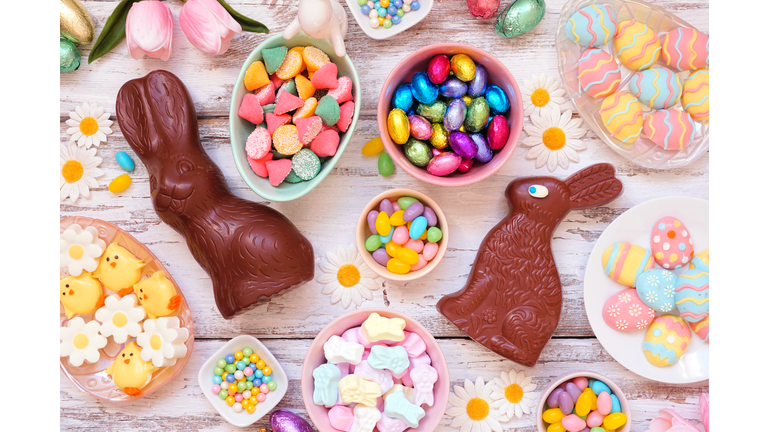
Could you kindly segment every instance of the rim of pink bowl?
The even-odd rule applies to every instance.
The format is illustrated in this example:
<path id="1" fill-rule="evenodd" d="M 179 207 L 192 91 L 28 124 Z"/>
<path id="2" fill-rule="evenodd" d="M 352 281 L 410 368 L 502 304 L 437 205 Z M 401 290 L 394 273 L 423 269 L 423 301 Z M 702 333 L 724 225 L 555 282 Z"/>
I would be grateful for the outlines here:
<path id="1" fill-rule="evenodd" d="M 423 325 L 413 318 L 403 313 L 390 308 L 383 308 L 376 307 L 357 309 L 346 313 L 330 322 L 315 338 L 309 348 L 302 366 L 301 377 L 302 396 L 307 412 L 315 427 L 321 432 L 340 432 L 330 425 L 327 414 L 329 409 L 322 406 L 315 405 L 313 400 L 314 384 L 312 373 L 315 368 L 326 361 L 324 356 L 323 345 L 332 335 L 340 335 L 347 330 L 361 325 L 370 314 L 374 312 L 389 318 L 395 317 L 404 319 L 406 323 L 406 331 L 416 332 L 424 341 L 427 347 L 427 351 L 432 359 L 432 366 L 438 371 L 438 379 L 434 386 L 435 397 L 433 407 L 425 406 L 426 415 L 420 422 L 418 428 L 408 428 L 414 432 L 431 432 L 435 430 L 442 419 L 446 409 L 450 392 L 450 380 L 447 362 L 440 346 L 432 335 Z M 374 432 L 379 429 L 374 428 Z"/>
<path id="2" fill-rule="evenodd" d="M 412 176 L 424 182 L 440 186 L 464 186 L 484 180 L 499 170 L 511 157 L 520 138 L 524 119 L 522 98 L 516 81 L 506 66 L 493 56 L 485 51 L 470 45 L 449 43 L 424 46 L 408 55 L 393 68 L 382 86 L 377 107 L 377 120 L 380 136 L 387 151 L 397 165 Z M 508 95 L 511 107 L 507 118 L 510 123 L 510 135 L 504 148 L 494 155 L 494 159 L 480 167 L 475 167 L 466 173 L 454 173 L 444 177 L 431 175 L 427 171 L 412 164 L 405 156 L 400 145 L 395 144 L 389 137 L 387 126 L 387 117 L 390 110 L 392 96 L 396 87 L 413 75 L 409 73 L 402 76 L 395 83 L 395 75 L 400 75 L 401 69 L 407 69 L 413 61 L 423 62 L 438 54 L 466 54 L 487 68 L 489 79 L 492 74 L 496 79 L 488 81 L 504 89 L 505 86 L 498 81 L 508 81 L 506 85 L 511 86 L 512 95 Z"/>

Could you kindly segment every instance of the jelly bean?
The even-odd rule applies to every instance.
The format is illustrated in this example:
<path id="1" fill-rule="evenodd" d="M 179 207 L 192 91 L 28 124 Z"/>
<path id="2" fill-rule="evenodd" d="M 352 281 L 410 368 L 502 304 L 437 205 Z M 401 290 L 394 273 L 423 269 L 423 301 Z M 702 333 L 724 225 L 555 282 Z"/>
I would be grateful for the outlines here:
<path id="1" fill-rule="evenodd" d="M 618 398 L 615 394 L 611 394 L 611 403 L 612 401 L 611 409 L 610 413 L 615 413 L 622 412 L 621 405 L 621 404 Z"/>
<path id="2" fill-rule="evenodd" d="M 610 414 L 604 418 L 603 425 L 606 429 L 613 430 L 617 429 L 625 424 L 627 420 L 627 416 L 623 413 L 619 412 Z"/>
<path id="3" fill-rule="evenodd" d="M 411 239 L 410 239 L 405 243 L 404 247 L 413 250 L 418 253 L 422 252 L 424 248 L 424 244 L 422 241 Z"/>
<path id="4" fill-rule="evenodd" d="M 565 429 L 569 432 L 579 432 L 586 427 L 586 422 L 582 419 L 576 415 L 571 414 L 564 417 L 561 423 Z"/>
<path id="5" fill-rule="evenodd" d="M 430 227 L 427 232 L 427 237 L 428 241 L 432 243 L 436 243 L 442 239 L 443 235 L 442 231 L 439 228 L 435 227 Z"/>
<path id="6" fill-rule="evenodd" d="M 399 226 L 395 228 L 395 230 L 392 239 L 393 242 L 398 245 L 404 245 L 409 239 L 409 233 L 408 229 L 404 226 Z"/>
<path id="7" fill-rule="evenodd" d="M 565 416 L 560 410 L 559 408 L 550 408 L 542 413 L 542 418 L 545 422 L 550 423 L 555 423 L 560 422 Z"/>
<path id="8" fill-rule="evenodd" d="M 596 382 L 596 380 L 592 378 L 591 377 L 588 381 L 589 384 L 587 385 L 591 388 L 592 385 L 595 380 Z"/>
<path id="9" fill-rule="evenodd" d="M 391 175 L 394 169 L 394 162 L 387 152 L 383 152 L 379 154 L 378 163 L 378 169 L 381 175 L 387 177 Z"/>
<path id="10" fill-rule="evenodd" d="M 376 222 L 379 212 L 375 210 L 372 210 L 368 213 L 367 218 L 368 226 L 370 230 L 373 234 L 377 232 L 376 227 Z"/>
<path id="11" fill-rule="evenodd" d="M 600 427 L 592 427 L 594 428 L 590 429 L 590 432 L 607 432 L 604 428 Z"/>
<path id="12" fill-rule="evenodd" d="M 582 392 L 576 385 L 571 382 L 569 382 L 568 384 L 567 382 L 565 389 L 571 397 L 572 401 L 577 401 L 580 396 L 581 396 Z"/>
<path id="13" fill-rule="evenodd" d="M 588 387 L 589 386 L 589 382 L 587 378 L 583 377 L 576 377 L 578 378 L 574 378 L 572 382 L 582 391 Z"/>
<path id="14" fill-rule="evenodd" d="M 597 397 L 594 392 L 589 388 L 585 388 L 584 392 L 589 394 L 590 396 L 590 409 L 594 411 L 595 410 L 597 410 Z"/>
<path id="15" fill-rule="evenodd" d="M 226 360 L 222 359 L 220 359 L 219 361 L 218 359 L 217 365 L 218 367 L 223 369 L 227 364 Z"/>
<path id="16" fill-rule="evenodd" d="M 610 395 L 612 393 L 609 387 L 605 383 L 601 382 L 603 381 L 595 380 L 590 387 L 594 392 L 597 395 L 601 394 L 602 392 L 606 392 Z"/>
<path id="17" fill-rule="evenodd" d="M 430 261 L 435 258 L 439 250 L 439 246 L 435 243 L 428 243 L 424 246 L 423 253 L 422 251 L 424 258 L 428 261 Z"/>
<path id="18" fill-rule="evenodd" d="M 376 155 L 380 153 L 384 150 L 383 142 L 380 137 L 376 137 L 364 145 L 362 149 L 362 154 L 366 156 L 372 156 Z"/>
<path id="19" fill-rule="evenodd" d="M 584 392 L 579 396 L 575 405 L 575 411 L 578 416 L 585 416 L 590 413 L 591 403 L 591 396 L 588 392 Z"/>
<path id="20" fill-rule="evenodd" d="M 404 212 L 402 217 L 404 221 L 408 222 L 412 221 L 423 214 L 424 208 L 423 204 L 417 201 L 410 205 L 408 207 Z"/>
<path id="21" fill-rule="evenodd" d="M 588 414 L 587 419 L 587 424 L 590 428 L 599 426 L 603 423 L 604 419 L 604 415 L 596 411 L 593 411 Z"/>
<path id="22" fill-rule="evenodd" d="M 559 423 L 554 423 L 549 425 L 547 428 L 547 432 L 566 432 L 566 430 L 562 425 L 562 424 L 558 422 Z"/>
<path id="23" fill-rule="evenodd" d="M 384 212 L 389 218 L 394 212 L 394 208 L 392 203 L 390 200 L 385 198 L 380 202 L 379 207 L 379 211 Z"/>
<path id="24" fill-rule="evenodd" d="M 397 201 L 399 205 L 402 210 L 407 210 L 408 207 L 412 204 L 419 201 L 415 198 L 406 196 L 407 197 L 402 197 L 397 200 Z"/>
<path id="25" fill-rule="evenodd" d="M 391 215 L 390 220 L 391 225 L 398 227 L 406 224 L 406 222 L 403 218 L 404 212 L 404 210 L 397 210 Z"/>
<path id="26" fill-rule="evenodd" d="M 127 153 L 123 151 L 119 151 L 116 155 L 116 160 L 119 166 L 123 169 L 130 172 L 135 169 L 135 165 L 132 159 Z"/>
<path id="27" fill-rule="evenodd" d="M 386 266 L 388 261 L 390 258 L 385 249 L 384 248 L 380 248 L 373 252 L 372 256 L 377 263 L 383 266 Z"/>
<path id="28" fill-rule="evenodd" d="M 387 262 L 387 269 L 391 272 L 397 274 L 405 274 L 409 272 L 411 266 L 400 260 L 401 259 L 393 258 Z"/>
<path id="29" fill-rule="evenodd" d="M 574 404 L 573 400 L 567 391 L 565 391 L 558 396 L 559 407 L 563 413 L 567 415 L 573 413 Z"/>
<path id="30" fill-rule="evenodd" d="M 381 236 L 381 240 L 383 244 L 385 244 L 391 241 L 392 238 L 395 230 L 395 227 L 391 227 L 390 232 L 389 234 L 385 236 Z"/>
<path id="31" fill-rule="evenodd" d="M 427 226 L 427 221 L 425 217 L 419 216 L 412 222 L 409 233 L 412 239 L 418 239 L 425 233 Z"/>
<path id="32" fill-rule="evenodd" d="M 366 240 L 365 245 L 366 251 L 367 249 L 370 253 L 378 249 L 382 245 L 381 240 L 381 236 L 379 235 L 373 234 L 375 235 L 372 235 Z"/>
<path id="33" fill-rule="evenodd" d="M 606 392 L 601 392 L 597 399 L 597 411 L 604 416 L 611 413 L 612 401 L 611 396 Z"/>
<path id="34" fill-rule="evenodd" d="M 422 215 L 427 218 L 428 226 L 432 227 L 438 224 L 438 220 L 437 216 L 434 210 L 427 206 L 425 206 L 424 211 Z"/>
<path id="35" fill-rule="evenodd" d="M 547 399 L 547 405 L 551 407 L 555 408 L 559 407 L 559 403 L 558 398 L 561 393 L 565 391 L 561 388 L 557 388 L 551 392 Z"/>
<path id="36" fill-rule="evenodd" d="M 114 193 L 118 193 L 123 191 L 129 187 L 132 181 L 130 176 L 126 174 L 122 174 L 117 177 L 109 183 L 108 187 L 109 191 Z"/>
<path id="37" fill-rule="evenodd" d="M 389 218 L 389 216 L 383 211 L 378 214 L 376 221 L 376 230 L 380 235 L 385 236 L 389 234 L 391 230 L 391 224 Z"/>
<path id="38" fill-rule="evenodd" d="M 414 251 L 410 249 L 404 248 L 399 248 L 396 252 L 396 257 L 405 263 L 409 265 L 415 265 L 418 261 L 418 254 Z"/>
<path id="39" fill-rule="evenodd" d="M 392 204 L 394 212 L 398 212 L 398 211 L 402 210 L 397 202 L 396 201 L 393 203 Z"/>
<path id="40" fill-rule="evenodd" d="M 400 249 L 400 246 L 396 244 L 392 241 L 389 242 L 385 244 L 385 249 L 387 253 L 390 257 L 395 258 L 397 257 L 397 250 Z"/>
<path id="41" fill-rule="evenodd" d="M 411 271 L 415 271 L 419 270 L 424 267 L 428 264 L 427 260 L 425 259 L 424 258 L 422 254 L 418 254 L 418 259 L 417 263 L 411 266 Z"/>

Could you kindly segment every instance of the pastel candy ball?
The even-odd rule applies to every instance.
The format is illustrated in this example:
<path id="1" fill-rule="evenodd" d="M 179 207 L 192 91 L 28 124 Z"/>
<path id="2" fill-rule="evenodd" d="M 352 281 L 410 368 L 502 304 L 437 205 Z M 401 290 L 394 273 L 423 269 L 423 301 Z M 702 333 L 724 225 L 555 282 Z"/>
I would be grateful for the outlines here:
<path id="1" fill-rule="evenodd" d="M 641 300 L 644 304 L 658 312 L 667 313 L 676 309 L 675 300 L 675 290 L 678 276 L 668 270 L 660 269 L 651 269 L 642 273 L 637 281 L 637 292 Z"/>
<path id="2" fill-rule="evenodd" d="M 689 345 L 691 338 L 691 330 L 683 319 L 674 315 L 663 315 L 656 317 L 648 328 L 646 334 L 642 347 L 646 357 L 651 364 L 662 367 L 676 364 Z"/>
<path id="3" fill-rule="evenodd" d="M 634 70 L 643 70 L 649 68 L 659 59 L 661 48 L 658 38 L 653 30 L 645 24 L 632 20 L 619 22 L 614 40 L 614 45 L 618 59 L 628 68 Z"/>
<path id="4" fill-rule="evenodd" d="M 678 74 L 665 67 L 652 67 L 645 70 L 639 71 L 630 79 L 629 86 L 630 91 L 635 95 L 642 104 L 654 109 L 665 109 L 677 104 L 681 95 L 682 87 Z"/>
<path id="5" fill-rule="evenodd" d="M 660 110 L 649 115 L 645 119 L 643 123 L 643 133 L 657 145 L 667 150 L 679 150 L 690 146 L 693 142 L 697 127 L 692 117 L 688 113 L 676 108 L 671 108 L 666 110 Z"/>
<path id="6" fill-rule="evenodd" d="M 648 326 L 655 317 L 655 311 L 644 304 L 640 299 L 636 289 L 628 288 L 609 297 L 604 306 L 602 312 L 603 319 L 606 324 L 615 329 L 621 331 L 633 331 L 642 329 Z"/>
<path id="7" fill-rule="evenodd" d="M 580 84 L 584 92 L 595 98 L 602 98 L 614 93 L 619 88 L 621 81 L 621 73 L 618 64 L 613 56 L 609 53 L 601 49 L 596 48 L 585 50 L 579 61 L 578 68 L 578 76 Z"/>
<path id="8" fill-rule="evenodd" d="M 708 36 L 695 29 L 680 27 L 669 32 L 665 35 L 661 37 L 661 60 L 670 67 L 680 71 L 685 70 L 691 70 L 709 67 L 709 41 Z"/>
<path id="9" fill-rule="evenodd" d="M 652 268 L 654 263 L 651 257 L 651 252 L 638 246 L 625 242 L 617 242 L 604 251 L 602 257 L 602 263 L 605 274 L 613 280 L 630 287 L 636 286 L 636 281 L 641 273 Z"/>
<path id="10" fill-rule="evenodd" d="M 679 220 L 671 216 L 667 216 L 657 221 L 652 230 L 651 235 L 651 251 L 656 262 L 665 269 L 675 270 L 681 268 L 688 263 L 694 257 L 694 242 L 686 226 Z"/>
<path id="11" fill-rule="evenodd" d="M 568 21 L 566 25 L 566 34 L 571 40 L 580 45 L 586 47 L 598 47 L 607 44 L 614 36 L 616 32 L 616 22 L 614 13 L 610 7 L 603 5 L 590 5 L 582 8 L 573 15 Z"/>
<path id="12" fill-rule="evenodd" d="M 684 82 L 681 102 L 685 111 L 692 116 L 695 121 L 707 121 L 709 118 L 709 73 L 708 69 L 699 69 L 692 73 Z"/>
<path id="13" fill-rule="evenodd" d="M 709 277 L 708 250 L 703 253 L 695 256 L 692 260 L 690 268 L 682 273 L 678 279 L 675 292 L 675 302 L 680 312 L 680 317 L 689 323 L 695 324 L 709 317 Z"/>
<path id="14" fill-rule="evenodd" d="M 643 113 L 639 102 L 632 94 L 623 91 L 607 96 L 603 101 L 600 110 L 601 118 L 607 130 L 617 139 L 625 143 L 633 143 L 639 136 L 642 130 L 643 124 Z"/>

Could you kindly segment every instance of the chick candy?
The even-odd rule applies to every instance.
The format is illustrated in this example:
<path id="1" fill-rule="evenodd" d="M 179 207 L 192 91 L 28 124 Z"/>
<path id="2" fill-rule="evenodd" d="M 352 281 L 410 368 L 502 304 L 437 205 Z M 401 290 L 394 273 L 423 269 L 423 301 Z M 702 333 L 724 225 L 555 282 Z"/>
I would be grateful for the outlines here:
<path id="1" fill-rule="evenodd" d="M 143 261 L 137 258 L 129 251 L 116 243 L 111 243 L 106 249 L 93 276 L 101 280 L 102 284 L 109 290 L 117 292 L 124 290 L 119 294 L 124 295 L 131 292 L 130 288 L 140 280 L 142 268 L 146 265 Z"/>
<path id="2" fill-rule="evenodd" d="M 141 350 L 135 341 L 131 341 L 118 355 L 114 362 L 104 371 L 111 376 L 115 385 L 120 388 L 127 394 L 133 396 L 139 395 L 141 391 L 151 380 L 153 373 L 159 369 L 150 362 L 146 362 L 140 358 L 140 354 Z"/>
<path id="3" fill-rule="evenodd" d="M 152 319 L 163 316 L 167 316 L 173 313 L 179 307 L 181 299 L 177 292 L 174 284 L 166 276 L 164 271 L 158 271 L 151 276 L 138 283 L 133 286 L 133 290 L 137 295 L 140 303 L 147 312 L 148 317 Z"/>

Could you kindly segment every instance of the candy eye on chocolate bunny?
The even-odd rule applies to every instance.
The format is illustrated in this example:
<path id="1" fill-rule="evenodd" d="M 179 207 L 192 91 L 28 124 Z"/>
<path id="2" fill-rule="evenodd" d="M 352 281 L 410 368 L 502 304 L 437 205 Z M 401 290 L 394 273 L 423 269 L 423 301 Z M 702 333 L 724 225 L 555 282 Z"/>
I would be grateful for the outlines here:
<path id="1" fill-rule="evenodd" d="M 539 185 L 533 185 L 528 188 L 528 192 L 532 197 L 537 198 L 545 198 L 549 195 L 549 191 L 545 186 Z"/>
<path id="2" fill-rule="evenodd" d="M 182 175 L 189 171 L 191 171 L 195 169 L 195 168 L 194 164 L 190 161 L 185 159 L 181 159 L 177 164 L 177 168 L 178 172 Z"/>

